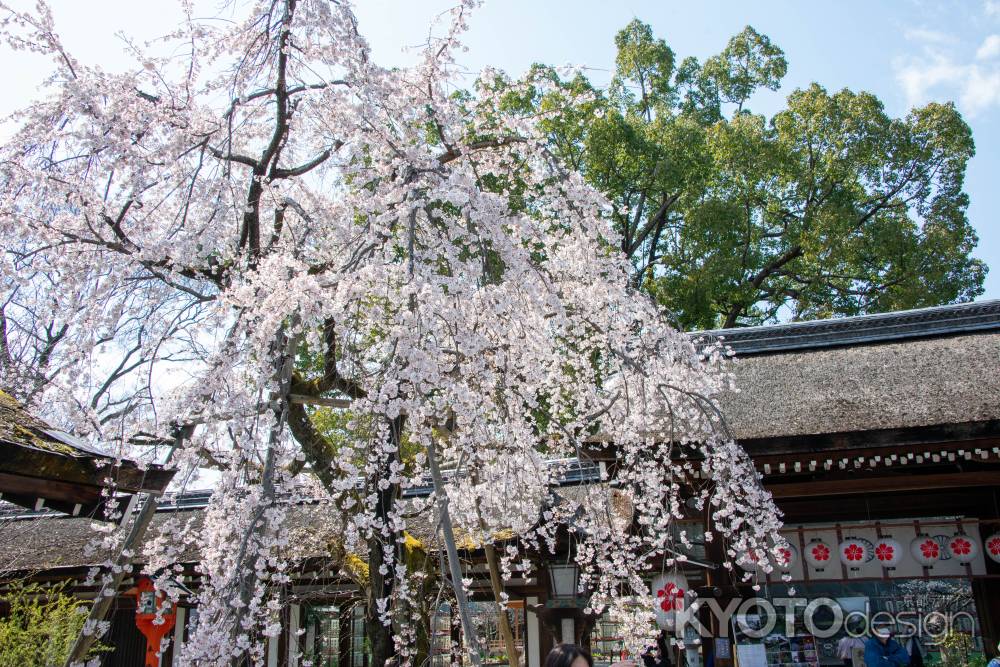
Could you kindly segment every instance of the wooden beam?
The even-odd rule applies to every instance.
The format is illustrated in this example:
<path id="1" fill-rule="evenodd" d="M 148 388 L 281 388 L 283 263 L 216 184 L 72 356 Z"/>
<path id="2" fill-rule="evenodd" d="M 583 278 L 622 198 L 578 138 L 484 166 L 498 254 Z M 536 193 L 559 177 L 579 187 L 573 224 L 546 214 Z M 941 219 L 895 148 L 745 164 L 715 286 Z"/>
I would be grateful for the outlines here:
<path id="1" fill-rule="evenodd" d="M 995 507 L 993 490 L 998 487 L 977 487 L 973 488 L 955 488 L 932 490 L 902 491 L 892 494 L 892 502 L 879 502 L 879 516 L 887 521 L 911 518 L 915 516 L 982 516 L 984 509 Z M 868 521 L 872 518 L 873 500 L 882 500 L 884 496 L 859 494 L 832 496 L 790 497 L 777 499 L 778 508 L 783 512 L 786 525 L 822 522 Z"/>
<path id="2" fill-rule="evenodd" d="M 54 480 L 31 477 L 0 472 L 0 491 L 9 494 L 56 500 L 74 504 L 90 504 L 98 502 L 101 497 L 101 487 L 84 485 Z"/>
<path id="3" fill-rule="evenodd" d="M 296 404 L 315 405 L 339 408 L 348 408 L 351 404 L 351 400 L 345 399 L 323 398 L 297 394 L 289 394 L 289 401 Z"/>
<path id="4" fill-rule="evenodd" d="M 843 495 L 905 491 L 936 490 L 950 488 L 967 488 L 981 486 L 1000 486 L 1000 471 L 979 471 L 975 472 L 879 477 L 777 484 L 764 484 L 775 498 L 800 498 L 816 496 Z"/>
<path id="5" fill-rule="evenodd" d="M 142 492 L 158 494 L 163 492 L 176 471 L 152 463 L 143 470 L 131 461 L 122 461 L 116 466 L 113 458 L 102 458 L 95 455 L 73 455 L 36 449 L 0 440 L 0 473 L 37 478 L 41 480 L 100 487 L 105 486 L 104 479 L 112 476 L 119 491 L 130 493 Z"/>

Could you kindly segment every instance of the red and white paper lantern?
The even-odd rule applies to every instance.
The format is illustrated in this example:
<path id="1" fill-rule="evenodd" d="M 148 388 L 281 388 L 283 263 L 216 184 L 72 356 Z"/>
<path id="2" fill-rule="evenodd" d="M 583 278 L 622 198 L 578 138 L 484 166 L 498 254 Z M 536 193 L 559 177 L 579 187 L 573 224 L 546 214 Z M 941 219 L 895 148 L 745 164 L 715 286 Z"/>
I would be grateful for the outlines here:
<path id="1" fill-rule="evenodd" d="M 758 555 L 755 551 L 750 551 L 742 554 L 736 561 L 739 566 L 744 570 L 748 572 L 754 572 L 762 569 Z"/>
<path id="2" fill-rule="evenodd" d="M 949 552 L 959 563 L 964 564 L 970 563 L 975 560 L 979 553 L 979 546 L 978 542 L 974 537 L 963 534 L 952 536 L 948 541 L 947 548 Z"/>
<path id="3" fill-rule="evenodd" d="M 933 537 L 925 535 L 917 536 L 911 543 L 910 548 L 911 554 L 917 562 L 923 566 L 928 567 L 940 560 L 942 553 L 941 544 Z"/>
<path id="4" fill-rule="evenodd" d="M 874 548 L 874 556 L 879 565 L 885 568 L 894 568 L 900 563 L 903 557 L 904 553 L 902 545 L 895 539 L 887 537 L 883 537 L 878 539 L 875 543 Z"/>
<path id="5" fill-rule="evenodd" d="M 838 550 L 840 559 L 843 564 L 853 569 L 859 569 L 868 559 L 868 551 L 866 545 L 859 540 L 850 538 L 840 543 Z"/>
<path id="6" fill-rule="evenodd" d="M 798 562 L 798 553 L 796 547 L 789 545 L 777 548 L 775 557 L 777 569 L 782 572 L 788 572 Z"/>
<path id="7" fill-rule="evenodd" d="M 985 552 L 988 557 L 995 562 L 1000 563 L 1000 533 L 994 533 L 987 538 L 985 542 Z"/>
<path id="8" fill-rule="evenodd" d="M 656 601 L 655 614 L 657 623 L 660 628 L 669 630 L 674 628 L 676 621 L 676 613 L 685 609 L 685 597 L 688 591 L 688 583 L 684 574 L 660 574 L 652 580 L 652 593 Z"/>
<path id="9" fill-rule="evenodd" d="M 833 549 L 824 541 L 819 540 L 808 543 L 805 547 L 804 558 L 808 564 L 817 569 L 823 569 L 830 565 L 834 556 Z"/>

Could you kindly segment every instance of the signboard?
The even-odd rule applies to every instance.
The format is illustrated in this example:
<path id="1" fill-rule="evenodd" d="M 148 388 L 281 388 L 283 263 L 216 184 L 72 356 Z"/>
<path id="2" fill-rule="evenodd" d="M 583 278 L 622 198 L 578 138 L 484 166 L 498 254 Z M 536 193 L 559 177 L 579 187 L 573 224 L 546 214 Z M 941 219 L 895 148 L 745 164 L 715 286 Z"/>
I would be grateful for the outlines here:
<path id="1" fill-rule="evenodd" d="M 763 644 L 737 644 L 737 655 L 739 667 L 768 667 L 766 648 Z"/>

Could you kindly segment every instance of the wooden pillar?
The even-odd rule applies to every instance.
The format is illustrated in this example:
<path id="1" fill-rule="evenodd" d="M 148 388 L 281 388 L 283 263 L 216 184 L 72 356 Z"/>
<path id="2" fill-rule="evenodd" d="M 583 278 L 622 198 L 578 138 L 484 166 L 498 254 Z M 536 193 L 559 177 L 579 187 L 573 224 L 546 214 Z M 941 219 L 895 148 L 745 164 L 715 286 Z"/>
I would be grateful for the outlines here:
<path id="1" fill-rule="evenodd" d="M 298 632 L 300 624 L 301 605 L 294 603 L 289 606 L 287 630 L 285 634 L 287 650 L 287 663 L 288 667 L 298 667 L 301 653 L 298 638 Z"/>
<path id="2" fill-rule="evenodd" d="M 532 608 L 538 604 L 538 596 L 531 596 L 526 598 L 525 659 L 525 663 L 526 667 L 541 667 L 541 643 L 540 624 L 538 616 Z"/>
<path id="3" fill-rule="evenodd" d="M 707 531 L 712 531 L 713 541 L 705 541 L 706 561 L 715 567 L 706 570 L 706 581 L 709 591 L 717 589 L 722 593 L 718 596 L 710 595 L 725 610 L 734 598 L 731 573 L 720 565 L 726 558 L 722 537 L 714 529 L 711 505 L 707 504 L 704 522 Z M 701 611 L 699 620 L 704 623 L 706 614 L 708 618 L 708 628 L 714 638 L 722 635 L 723 631 L 715 614 L 710 614 L 706 604 Z M 715 644 L 714 640 L 704 641 L 706 663 L 715 659 Z M 729 641 L 733 644 L 734 638 L 730 636 Z M 730 628 L 725 628 L 727 635 Z"/>
<path id="4" fill-rule="evenodd" d="M 173 641 L 170 648 L 171 652 L 171 660 L 169 664 L 179 667 L 179 654 L 183 644 L 185 629 L 187 618 L 187 608 L 183 607 L 177 607 Z"/>
<path id="5" fill-rule="evenodd" d="M 350 660 L 351 654 L 351 639 L 353 632 L 353 623 L 352 612 L 353 602 L 347 601 L 338 606 L 338 628 L 339 632 L 338 641 L 339 645 L 338 649 L 339 657 L 338 664 L 342 667 L 352 667 Z"/>

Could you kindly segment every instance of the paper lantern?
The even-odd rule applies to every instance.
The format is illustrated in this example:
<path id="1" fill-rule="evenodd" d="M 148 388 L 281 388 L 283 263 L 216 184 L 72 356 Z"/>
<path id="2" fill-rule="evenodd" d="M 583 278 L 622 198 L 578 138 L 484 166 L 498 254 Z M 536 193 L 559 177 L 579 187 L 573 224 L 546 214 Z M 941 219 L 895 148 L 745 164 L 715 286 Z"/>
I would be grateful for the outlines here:
<path id="1" fill-rule="evenodd" d="M 798 562 L 798 553 L 796 548 L 790 544 L 786 546 L 778 547 L 775 558 L 778 569 L 783 572 L 787 572 Z"/>
<path id="2" fill-rule="evenodd" d="M 941 547 L 937 540 L 929 536 L 924 535 L 918 536 L 911 542 L 910 548 L 911 554 L 918 563 L 926 567 L 931 566 L 941 558 Z"/>
<path id="3" fill-rule="evenodd" d="M 900 563 L 903 557 L 904 553 L 902 545 L 896 540 L 892 538 L 884 537 L 879 539 L 875 542 L 874 551 L 875 560 L 883 567 L 888 568 L 894 568 Z"/>
<path id="4" fill-rule="evenodd" d="M 676 613 L 685 609 L 685 596 L 688 591 L 688 584 L 686 578 L 683 574 L 661 574 L 654 578 L 652 584 L 652 593 L 656 601 L 654 609 L 658 626 L 662 629 L 670 630 L 674 628 L 676 620 Z"/>
<path id="5" fill-rule="evenodd" d="M 841 562 L 845 565 L 853 569 L 859 569 L 868 559 L 868 551 L 865 544 L 858 539 L 849 538 L 840 543 L 838 549 Z"/>
<path id="6" fill-rule="evenodd" d="M 747 572 L 753 572 L 762 569 L 760 565 L 759 558 L 754 551 L 743 553 L 737 560 L 737 565 Z"/>
<path id="7" fill-rule="evenodd" d="M 985 547 L 986 555 L 995 562 L 1000 563 L 1000 533 L 994 533 L 985 540 Z"/>
<path id="8" fill-rule="evenodd" d="M 952 536 L 947 545 L 950 555 L 963 565 L 972 562 L 979 554 L 979 545 L 977 540 L 973 537 L 963 534 Z"/>
<path id="9" fill-rule="evenodd" d="M 822 569 L 830 565 L 834 554 L 830 546 L 824 542 L 819 540 L 811 542 L 805 546 L 804 557 L 806 561 L 813 567 L 817 569 Z"/>

